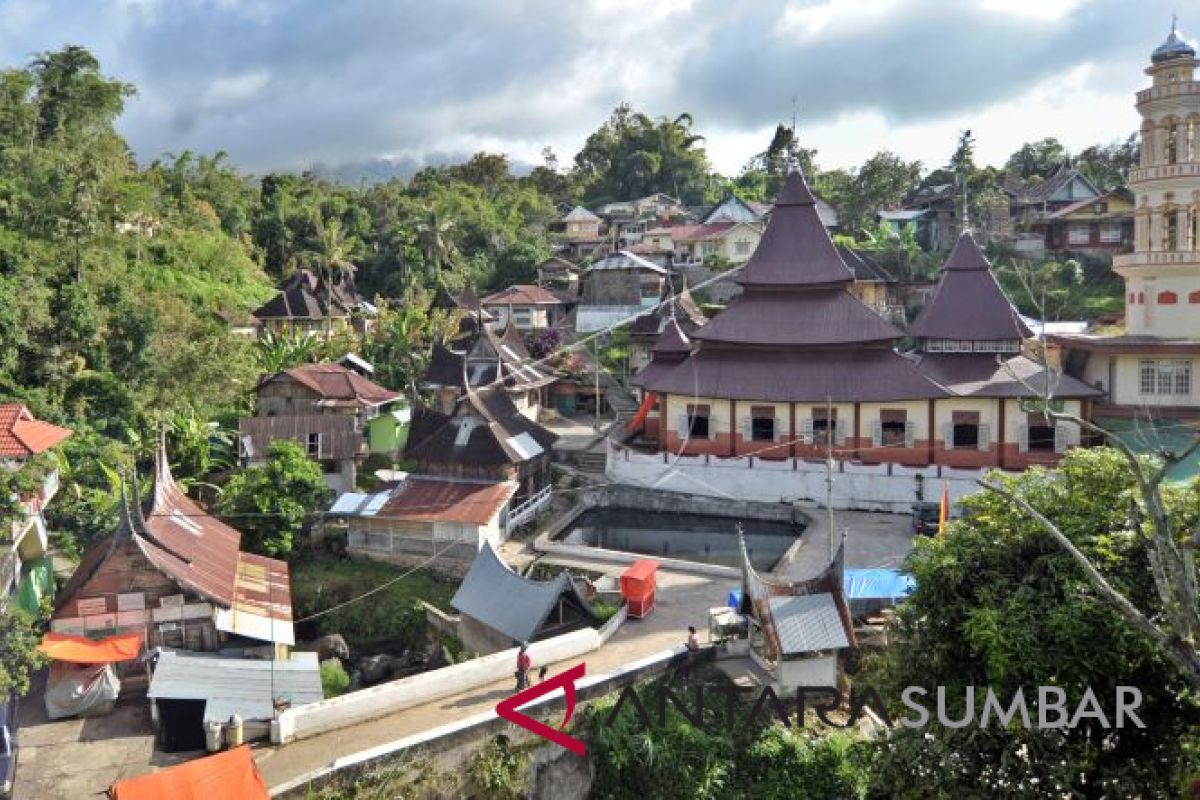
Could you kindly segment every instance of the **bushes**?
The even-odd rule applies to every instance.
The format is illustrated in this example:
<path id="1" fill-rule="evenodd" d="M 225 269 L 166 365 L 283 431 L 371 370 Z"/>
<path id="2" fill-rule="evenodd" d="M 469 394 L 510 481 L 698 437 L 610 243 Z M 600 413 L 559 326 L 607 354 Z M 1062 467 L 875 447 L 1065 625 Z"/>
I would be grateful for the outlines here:
<path id="1" fill-rule="evenodd" d="M 339 660 L 329 659 L 320 664 L 320 674 L 324 698 L 328 699 L 345 693 L 350 684 L 350 678 Z"/>
<path id="2" fill-rule="evenodd" d="M 481 796 L 501 800 L 515 799 L 522 795 L 525 769 L 528 761 L 528 755 L 525 751 L 512 748 L 506 736 L 496 737 L 485 747 L 471 758 L 467 771 L 470 784 Z"/>
<path id="3" fill-rule="evenodd" d="M 596 600 L 591 603 L 592 610 L 600 623 L 606 622 L 610 619 L 617 613 L 618 609 L 615 605 L 606 602 L 602 600 Z"/>

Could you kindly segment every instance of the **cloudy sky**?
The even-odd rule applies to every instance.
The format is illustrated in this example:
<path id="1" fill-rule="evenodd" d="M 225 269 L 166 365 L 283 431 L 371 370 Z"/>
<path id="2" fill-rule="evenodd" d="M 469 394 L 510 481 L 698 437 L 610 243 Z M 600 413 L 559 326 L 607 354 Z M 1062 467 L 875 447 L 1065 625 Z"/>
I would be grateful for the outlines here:
<path id="1" fill-rule="evenodd" d="M 853 166 L 883 147 L 934 168 L 947 160 L 959 129 L 973 129 L 981 161 L 999 162 L 1023 142 L 1053 134 L 1074 149 L 1124 136 L 1138 126 L 1132 102 L 1150 52 L 1168 33 L 1173 3 L 1148 0 L 814 0 L 731 2 L 727 0 L 437 0 L 0 0 L 0 64 L 21 64 L 39 51 L 78 42 L 98 55 L 106 72 L 137 85 L 120 126 L 143 161 L 167 151 L 225 149 L 236 163 L 254 171 L 395 157 L 436 160 L 484 149 L 505 152 L 516 161 L 536 163 L 547 144 L 567 163 L 586 137 L 623 99 L 656 116 L 691 111 L 717 168 L 731 174 L 765 145 L 775 124 L 790 119 L 795 97 L 802 139 L 824 167 Z M 1200 32 L 1200 11 L 1179 21 L 1182 33 Z"/>

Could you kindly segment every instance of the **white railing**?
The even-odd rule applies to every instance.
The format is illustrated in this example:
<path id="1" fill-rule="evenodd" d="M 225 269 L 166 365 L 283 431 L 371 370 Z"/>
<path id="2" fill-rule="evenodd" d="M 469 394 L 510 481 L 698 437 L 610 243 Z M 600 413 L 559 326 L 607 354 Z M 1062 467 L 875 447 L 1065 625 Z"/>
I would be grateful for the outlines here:
<path id="1" fill-rule="evenodd" d="M 510 511 L 505 524 L 505 537 L 518 527 L 534 517 L 549 502 L 551 495 L 551 486 L 547 486 Z"/>
<path id="2" fill-rule="evenodd" d="M 1192 250 L 1185 250 L 1181 251 L 1161 251 L 1139 252 L 1115 255 L 1113 259 L 1113 266 L 1117 268 L 1156 265 L 1171 265 L 1176 264 L 1187 265 L 1200 263 L 1200 251 Z"/>

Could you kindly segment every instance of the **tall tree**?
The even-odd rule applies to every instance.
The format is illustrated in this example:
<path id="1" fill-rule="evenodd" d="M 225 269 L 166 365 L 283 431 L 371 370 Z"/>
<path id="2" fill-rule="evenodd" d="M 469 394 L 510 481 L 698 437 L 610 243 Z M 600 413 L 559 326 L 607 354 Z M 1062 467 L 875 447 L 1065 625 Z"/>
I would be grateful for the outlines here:
<path id="1" fill-rule="evenodd" d="M 1007 159 L 1004 170 L 1025 180 L 1034 177 L 1047 178 L 1070 156 L 1065 147 L 1057 138 L 1047 137 L 1038 141 L 1024 144 Z"/>
<path id="2" fill-rule="evenodd" d="M 1102 190 L 1124 185 L 1128 179 L 1129 171 L 1138 165 L 1140 151 L 1137 132 L 1130 134 L 1126 139 L 1103 145 L 1099 144 L 1090 146 L 1081 151 L 1074 161 L 1074 166 L 1078 169 Z"/>

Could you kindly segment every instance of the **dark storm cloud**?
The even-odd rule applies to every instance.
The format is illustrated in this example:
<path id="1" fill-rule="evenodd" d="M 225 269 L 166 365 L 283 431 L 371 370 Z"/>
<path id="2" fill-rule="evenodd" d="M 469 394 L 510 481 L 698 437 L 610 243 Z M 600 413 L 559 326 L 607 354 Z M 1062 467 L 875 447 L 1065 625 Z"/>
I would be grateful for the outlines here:
<path id="1" fill-rule="evenodd" d="M 478 140 L 533 145 L 553 141 L 579 142 L 623 98 L 657 115 L 692 110 L 702 130 L 756 130 L 785 116 L 796 94 L 805 120 L 816 122 L 846 111 L 874 110 L 899 123 L 987 107 L 1080 63 L 1128 63 L 1134 79 L 1149 47 L 1165 36 L 1168 4 L 1092 1 L 1056 21 L 993 13 L 954 0 L 912 0 L 876 13 L 862 13 L 865 2 L 840 10 L 817 36 L 780 31 L 788 7 L 785 3 L 701 0 L 673 11 L 632 3 L 622 6 L 567 2 L 312 0 L 263 1 L 131 0 L 107 3 L 0 1 L 0 59 L 21 64 L 34 52 L 76 41 L 96 51 L 107 71 L 139 86 L 121 126 L 143 160 L 169 151 L 222 149 L 251 169 L 363 160 L 385 153 L 416 155 L 459 150 Z"/>

